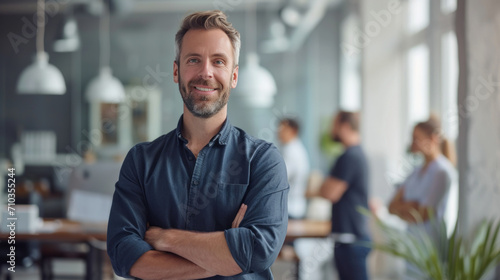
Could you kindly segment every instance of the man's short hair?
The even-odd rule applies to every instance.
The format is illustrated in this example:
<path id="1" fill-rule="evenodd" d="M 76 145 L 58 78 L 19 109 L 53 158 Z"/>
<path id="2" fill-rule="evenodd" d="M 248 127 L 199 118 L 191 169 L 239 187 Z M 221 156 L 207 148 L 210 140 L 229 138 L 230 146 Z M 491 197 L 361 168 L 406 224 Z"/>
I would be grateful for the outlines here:
<path id="1" fill-rule="evenodd" d="M 300 126 L 297 120 L 292 118 L 284 118 L 280 120 L 280 124 L 281 124 L 285 125 L 291 128 L 297 133 L 299 133 L 300 129 Z"/>
<path id="2" fill-rule="evenodd" d="M 350 126 L 353 131 L 359 131 L 360 121 L 360 116 L 358 112 L 343 111 L 339 111 L 338 116 L 338 120 L 340 125 L 346 123 Z"/>
<path id="3" fill-rule="evenodd" d="M 184 35 L 191 29 L 202 29 L 206 30 L 215 29 L 219 29 L 226 33 L 230 40 L 233 48 L 234 62 L 234 66 L 238 66 L 241 42 L 239 33 L 227 19 L 227 17 L 221 10 L 214 10 L 210 11 L 196 12 L 185 17 L 182 22 L 180 28 L 176 34 L 175 38 L 176 44 L 176 62 L 179 63 L 181 47 Z"/>

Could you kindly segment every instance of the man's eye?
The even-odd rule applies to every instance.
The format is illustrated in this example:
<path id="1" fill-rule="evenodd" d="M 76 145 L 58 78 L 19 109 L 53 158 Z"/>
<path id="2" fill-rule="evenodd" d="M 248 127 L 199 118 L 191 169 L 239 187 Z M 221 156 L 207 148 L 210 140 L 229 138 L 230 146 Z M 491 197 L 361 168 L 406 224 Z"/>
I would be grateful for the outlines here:
<path id="1" fill-rule="evenodd" d="M 220 65 L 224 65 L 224 61 L 220 60 L 216 60 L 215 63 L 215 64 Z"/>
<path id="2" fill-rule="evenodd" d="M 194 58 L 190 59 L 189 58 L 188 63 L 195 63 L 199 61 L 198 59 Z"/>

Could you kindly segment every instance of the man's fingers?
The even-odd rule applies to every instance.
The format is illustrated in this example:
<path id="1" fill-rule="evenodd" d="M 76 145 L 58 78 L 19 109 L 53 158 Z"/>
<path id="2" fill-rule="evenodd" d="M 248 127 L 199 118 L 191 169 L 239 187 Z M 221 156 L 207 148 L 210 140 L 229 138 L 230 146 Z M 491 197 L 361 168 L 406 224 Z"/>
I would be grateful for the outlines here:
<path id="1" fill-rule="evenodd" d="M 242 204 L 232 224 L 232 228 L 237 228 L 243 219 L 247 209 L 247 205 L 243 204 Z"/>
<path id="2" fill-rule="evenodd" d="M 238 210 L 237 218 L 237 222 L 236 227 L 239 227 L 240 224 L 243 219 L 247 209 L 247 206 L 245 204 L 241 204 L 243 205 L 241 206 L 239 212 Z"/>
<path id="3" fill-rule="evenodd" d="M 241 220 L 243 220 L 243 216 L 245 215 L 245 204 L 241 204 L 240 208 L 237 213 L 235 218 L 234 219 L 233 224 L 233 228 L 236 228 L 240 226 Z"/>
<path id="4" fill-rule="evenodd" d="M 237 228 L 239 224 L 238 220 L 241 212 L 241 210 L 243 206 L 243 204 L 242 204 L 239 209 L 234 219 L 233 220 L 232 224 L 232 228 Z"/>

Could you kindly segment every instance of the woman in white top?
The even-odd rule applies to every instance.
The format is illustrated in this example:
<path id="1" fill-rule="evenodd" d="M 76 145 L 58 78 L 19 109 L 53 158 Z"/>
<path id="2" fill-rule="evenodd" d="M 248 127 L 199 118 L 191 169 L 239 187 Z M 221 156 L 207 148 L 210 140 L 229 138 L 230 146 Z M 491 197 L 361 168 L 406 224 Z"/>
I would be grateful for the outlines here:
<path id="1" fill-rule="evenodd" d="M 425 160 L 422 166 L 416 167 L 414 171 L 408 176 L 396 193 L 389 206 L 389 212 L 398 216 L 409 224 L 409 231 L 414 232 L 420 228 L 425 230 L 429 235 L 431 239 L 436 240 L 436 231 L 429 220 L 431 219 L 428 213 L 432 213 L 436 221 L 441 221 L 444 217 L 447 206 L 450 189 L 456 184 L 456 172 L 453 165 L 455 159 L 453 150 L 450 143 L 442 137 L 439 120 L 432 115 L 427 121 L 419 123 L 415 126 L 413 133 L 413 139 L 411 147 L 411 152 L 422 154 Z M 412 268 L 408 267 L 411 271 L 416 272 Z"/>

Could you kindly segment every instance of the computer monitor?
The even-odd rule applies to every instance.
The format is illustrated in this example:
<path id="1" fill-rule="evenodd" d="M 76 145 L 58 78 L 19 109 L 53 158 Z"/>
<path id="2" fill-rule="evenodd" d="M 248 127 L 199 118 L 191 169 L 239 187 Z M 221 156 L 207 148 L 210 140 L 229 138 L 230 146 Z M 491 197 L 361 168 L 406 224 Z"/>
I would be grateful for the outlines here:
<path id="1" fill-rule="evenodd" d="M 121 163 L 117 162 L 97 162 L 90 164 L 82 164 L 73 169 L 69 182 L 67 213 L 67 218 L 84 223 L 105 223 L 108 221 L 115 184 L 118 180 Z"/>

